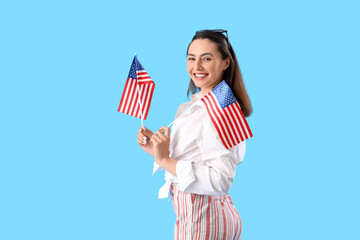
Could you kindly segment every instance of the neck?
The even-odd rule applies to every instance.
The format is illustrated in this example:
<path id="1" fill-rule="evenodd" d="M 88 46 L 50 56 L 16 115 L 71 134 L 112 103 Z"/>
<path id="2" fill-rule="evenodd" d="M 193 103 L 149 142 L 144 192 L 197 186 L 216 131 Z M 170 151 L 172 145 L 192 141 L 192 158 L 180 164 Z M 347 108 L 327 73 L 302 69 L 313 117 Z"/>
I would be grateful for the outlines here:
<path id="1" fill-rule="evenodd" d="M 204 96 L 210 92 L 212 90 L 210 89 L 201 89 L 201 95 Z"/>
<path id="2" fill-rule="evenodd" d="M 217 81 L 216 83 L 209 87 L 209 86 L 205 88 L 201 88 L 201 92 L 202 96 L 204 96 L 209 93 L 212 89 L 218 85 L 222 80 Z"/>
<path id="3" fill-rule="evenodd" d="M 202 91 L 201 92 L 202 97 L 206 95 L 209 91 L 206 92 Z"/>

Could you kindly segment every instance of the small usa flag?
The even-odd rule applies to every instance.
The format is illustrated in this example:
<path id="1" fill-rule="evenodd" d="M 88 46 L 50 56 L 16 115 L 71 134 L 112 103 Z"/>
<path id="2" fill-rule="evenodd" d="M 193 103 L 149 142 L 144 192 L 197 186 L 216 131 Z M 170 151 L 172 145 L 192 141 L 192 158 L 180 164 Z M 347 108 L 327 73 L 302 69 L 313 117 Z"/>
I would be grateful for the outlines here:
<path id="1" fill-rule="evenodd" d="M 150 106 L 155 85 L 155 84 L 150 77 L 144 68 L 140 63 L 135 55 L 134 59 L 132 63 L 119 106 L 118 111 L 138 118 L 146 120 Z"/>
<path id="2" fill-rule="evenodd" d="M 211 120 L 215 127 L 226 149 L 228 149 L 253 136 L 248 124 L 242 112 L 239 104 L 236 99 L 231 90 L 224 80 L 214 88 L 207 94 L 200 99 L 204 102 Z"/>

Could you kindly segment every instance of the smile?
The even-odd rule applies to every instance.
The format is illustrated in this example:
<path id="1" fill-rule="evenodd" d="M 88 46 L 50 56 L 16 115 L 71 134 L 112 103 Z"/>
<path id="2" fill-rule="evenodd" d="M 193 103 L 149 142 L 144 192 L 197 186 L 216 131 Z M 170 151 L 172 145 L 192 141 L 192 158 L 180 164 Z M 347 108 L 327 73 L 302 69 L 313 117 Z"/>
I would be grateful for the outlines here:
<path id="1" fill-rule="evenodd" d="M 205 73 L 195 73 L 194 75 L 196 79 L 197 80 L 201 80 L 205 78 L 205 77 L 209 75 Z"/>

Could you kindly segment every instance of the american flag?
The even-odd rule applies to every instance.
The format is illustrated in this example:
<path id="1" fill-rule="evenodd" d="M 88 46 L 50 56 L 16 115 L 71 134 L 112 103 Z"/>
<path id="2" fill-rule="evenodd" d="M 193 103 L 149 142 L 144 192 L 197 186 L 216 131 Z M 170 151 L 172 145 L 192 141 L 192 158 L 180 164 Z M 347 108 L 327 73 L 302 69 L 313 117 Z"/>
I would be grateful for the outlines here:
<path id="1" fill-rule="evenodd" d="M 226 82 L 223 81 L 219 84 L 201 99 L 204 103 L 207 109 L 209 115 L 219 135 L 221 140 L 226 148 L 228 149 L 253 136 L 248 124 L 241 110 L 240 106 Z"/>
<path id="2" fill-rule="evenodd" d="M 144 68 L 140 63 L 135 55 L 134 59 L 132 63 L 119 106 L 118 111 L 138 118 L 146 120 L 150 106 L 155 85 L 155 84 L 150 77 Z"/>

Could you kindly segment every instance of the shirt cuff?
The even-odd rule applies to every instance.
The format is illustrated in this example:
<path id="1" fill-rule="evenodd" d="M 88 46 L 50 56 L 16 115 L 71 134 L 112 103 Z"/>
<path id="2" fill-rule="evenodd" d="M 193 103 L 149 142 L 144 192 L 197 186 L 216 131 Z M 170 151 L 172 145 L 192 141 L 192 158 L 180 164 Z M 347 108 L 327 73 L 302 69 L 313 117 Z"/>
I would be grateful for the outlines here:
<path id="1" fill-rule="evenodd" d="M 193 169 L 192 164 L 192 162 L 184 161 L 178 161 L 176 165 L 176 173 L 180 191 L 185 191 L 188 187 L 189 185 L 193 183 L 196 179 Z"/>
<path id="2" fill-rule="evenodd" d="M 153 175 L 157 172 L 163 169 L 163 168 L 154 161 L 153 171 L 152 175 Z"/>

